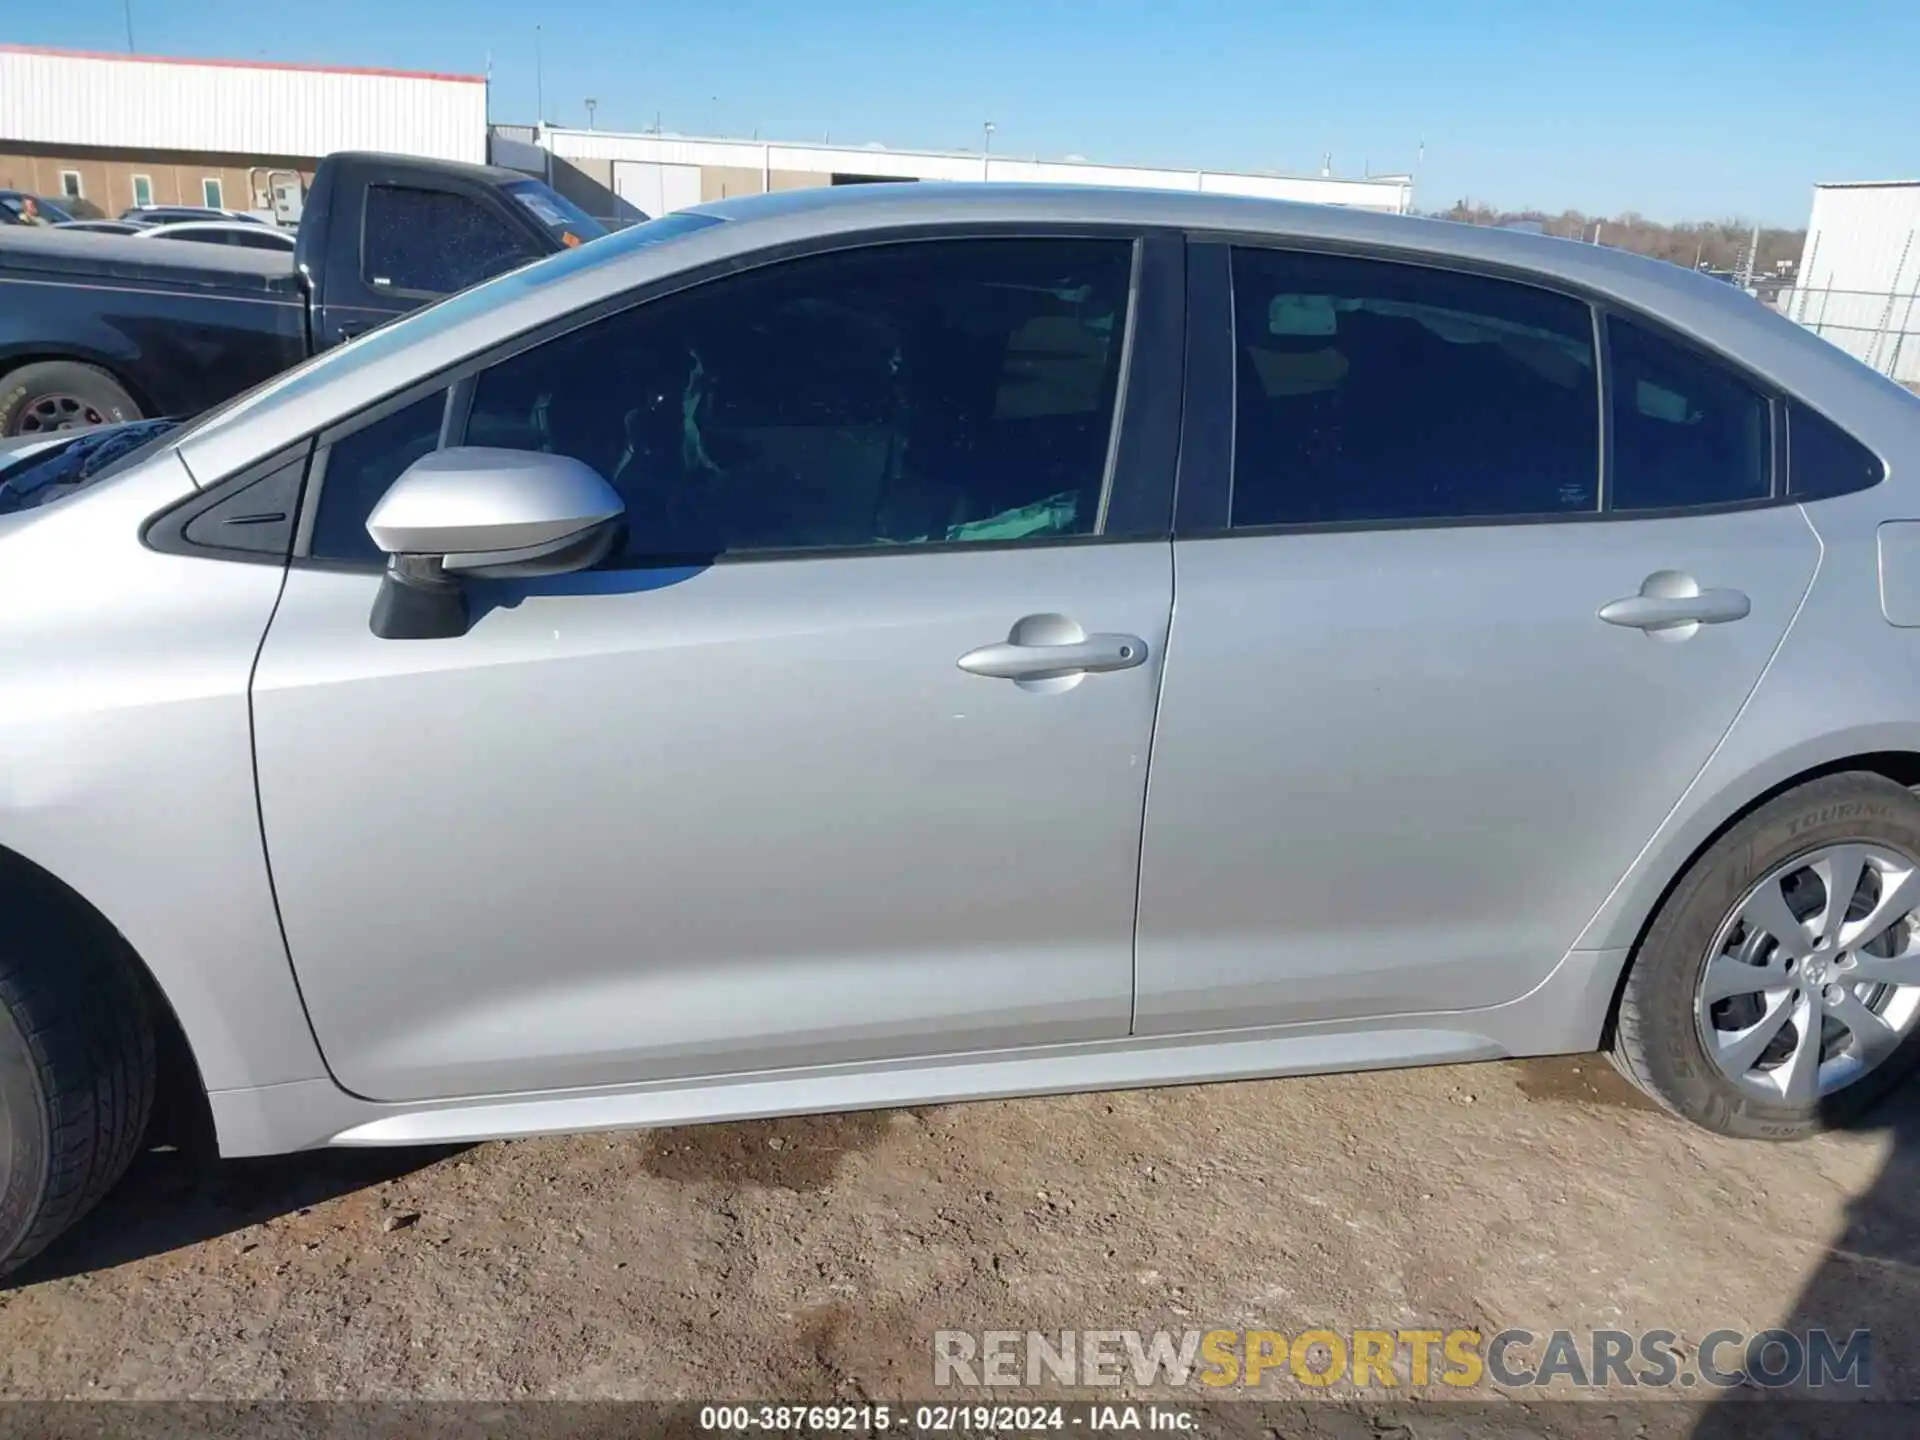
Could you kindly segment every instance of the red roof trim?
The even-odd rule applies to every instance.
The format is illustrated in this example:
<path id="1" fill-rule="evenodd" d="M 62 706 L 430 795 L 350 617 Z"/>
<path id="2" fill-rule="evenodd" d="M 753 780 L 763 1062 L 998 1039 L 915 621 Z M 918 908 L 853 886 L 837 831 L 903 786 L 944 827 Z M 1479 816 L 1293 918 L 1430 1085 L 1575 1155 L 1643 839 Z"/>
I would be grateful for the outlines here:
<path id="1" fill-rule="evenodd" d="M 246 69 L 262 69 L 387 77 L 484 84 L 487 78 L 482 75 L 429 72 L 385 68 L 332 66 L 292 62 L 180 57 L 89 51 L 0 43 L 0 52 L 93 60 Z"/>

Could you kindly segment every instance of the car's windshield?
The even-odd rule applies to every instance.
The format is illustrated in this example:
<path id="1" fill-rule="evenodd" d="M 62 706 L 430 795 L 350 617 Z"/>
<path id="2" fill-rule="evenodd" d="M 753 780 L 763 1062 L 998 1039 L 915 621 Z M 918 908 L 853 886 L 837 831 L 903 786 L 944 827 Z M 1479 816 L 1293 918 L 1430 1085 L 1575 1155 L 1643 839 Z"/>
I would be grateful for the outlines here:
<path id="1" fill-rule="evenodd" d="M 540 181 L 530 179 L 507 184 L 503 189 L 557 239 L 564 246 L 571 248 L 609 233 L 601 223 Z"/>
<path id="2" fill-rule="evenodd" d="M 12 192 L 0 194 L 0 204 L 12 218 L 12 223 L 32 225 L 50 225 L 71 220 L 72 216 L 57 206 L 37 196 Z"/>
<path id="3" fill-rule="evenodd" d="M 179 422 L 168 419 L 154 419 L 75 433 L 70 440 L 57 441 L 47 448 L 35 447 L 15 457 L 0 450 L 0 515 L 37 507 L 64 498 L 131 465 L 169 439 Z"/>

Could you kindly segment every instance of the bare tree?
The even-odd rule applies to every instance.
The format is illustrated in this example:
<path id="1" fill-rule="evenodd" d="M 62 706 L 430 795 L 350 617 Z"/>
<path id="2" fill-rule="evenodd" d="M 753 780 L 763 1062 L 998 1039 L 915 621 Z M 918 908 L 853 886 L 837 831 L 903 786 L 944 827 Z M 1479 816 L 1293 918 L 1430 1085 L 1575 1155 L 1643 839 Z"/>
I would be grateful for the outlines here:
<path id="1" fill-rule="evenodd" d="M 1554 216 L 1538 210 L 1506 211 L 1465 198 L 1445 210 L 1430 212 L 1438 218 L 1467 224 L 1500 225 L 1524 222 L 1539 224 L 1548 234 L 1573 239 L 1590 239 L 1597 221 L 1601 224 L 1602 243 L 1691 268 L 1697 265 L 1723 273 L 1737 269 L 1752 238 L 1752 222 L 1735 217 L 1712 221 L 1661 224 L 1630 210 L 1611 217 L 1590 215 L 1571 209 Z M 1798 261 L 1806 231 L 1761 227 L 1755 273 L 1773 273 L 1779 261 Z"/>

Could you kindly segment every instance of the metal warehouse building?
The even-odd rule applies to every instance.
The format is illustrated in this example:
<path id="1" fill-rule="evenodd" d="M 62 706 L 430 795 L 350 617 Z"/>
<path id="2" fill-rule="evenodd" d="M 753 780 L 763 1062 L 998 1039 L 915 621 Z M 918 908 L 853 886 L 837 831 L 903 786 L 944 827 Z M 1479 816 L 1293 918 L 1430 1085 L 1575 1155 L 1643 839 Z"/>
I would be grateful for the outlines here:
<path id="1" fill-rule="evenodd" d="M 1817 185 L 1795 290 L 1785 299 L 1785 313 L 1884 374 L 1909 385 L 1920 385 L 1920 180 L 1826 184 Z"/>
<path id="2" fill-rule="evenodd" d="M 613 218 L 634 210 L 654 216 L 707 201 L 774 190 L 875 181 L 980 181 L 1129 186 L 1313 202 L 1403 214 L 1412 207 L 1412 180 L 1407 175 L 1350 179 L 1211 170 L 1116 166 L 1077 160 L 1041 160 L 986 154 L 623 133 L 543 126 L 495 128 L 494 161 L 524 169 L 546 168 L 554 186 L 595 214 Z"/>
<path id="3" fill-rule="evenodd" d="M 182 204 L 266 210 L 274 171 L 310 179 L 316 159 L 336 149 L 369 149 L 475 162 L 486 159 L 486 82 L 478 76 L 79 53 L 0 45 L 0 187 L 85 202 L 112 216 L 135 204 Z"/>

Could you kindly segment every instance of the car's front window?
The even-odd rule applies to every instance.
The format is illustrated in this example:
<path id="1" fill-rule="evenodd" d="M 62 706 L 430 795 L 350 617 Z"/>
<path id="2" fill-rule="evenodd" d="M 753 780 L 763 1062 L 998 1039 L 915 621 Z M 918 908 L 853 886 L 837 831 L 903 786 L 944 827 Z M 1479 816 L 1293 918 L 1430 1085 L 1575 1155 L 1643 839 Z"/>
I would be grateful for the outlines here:
<path id="1" fill-rule="evenodd" d="M 690 289 L 608 317 L 502 361 L 477 377 L 466 422 L 465 445 L 562 453 L 593 467 L 622 495 L 630 522 L 626 546 L 610 563 L 638 568 L 692 556 L 871 550 L 923 545 L 1040 543 L 1096 533 L 1111 443 L 1133 263 L 1129 240 L 1011 238 L 922 242 L 807 257 Z M 320 559 L 380 563 L 364 521 L 392 480 L 440 440 L 442 395 L 435 394 L 334 443 L 327 461 L 311 552 Z"/>

